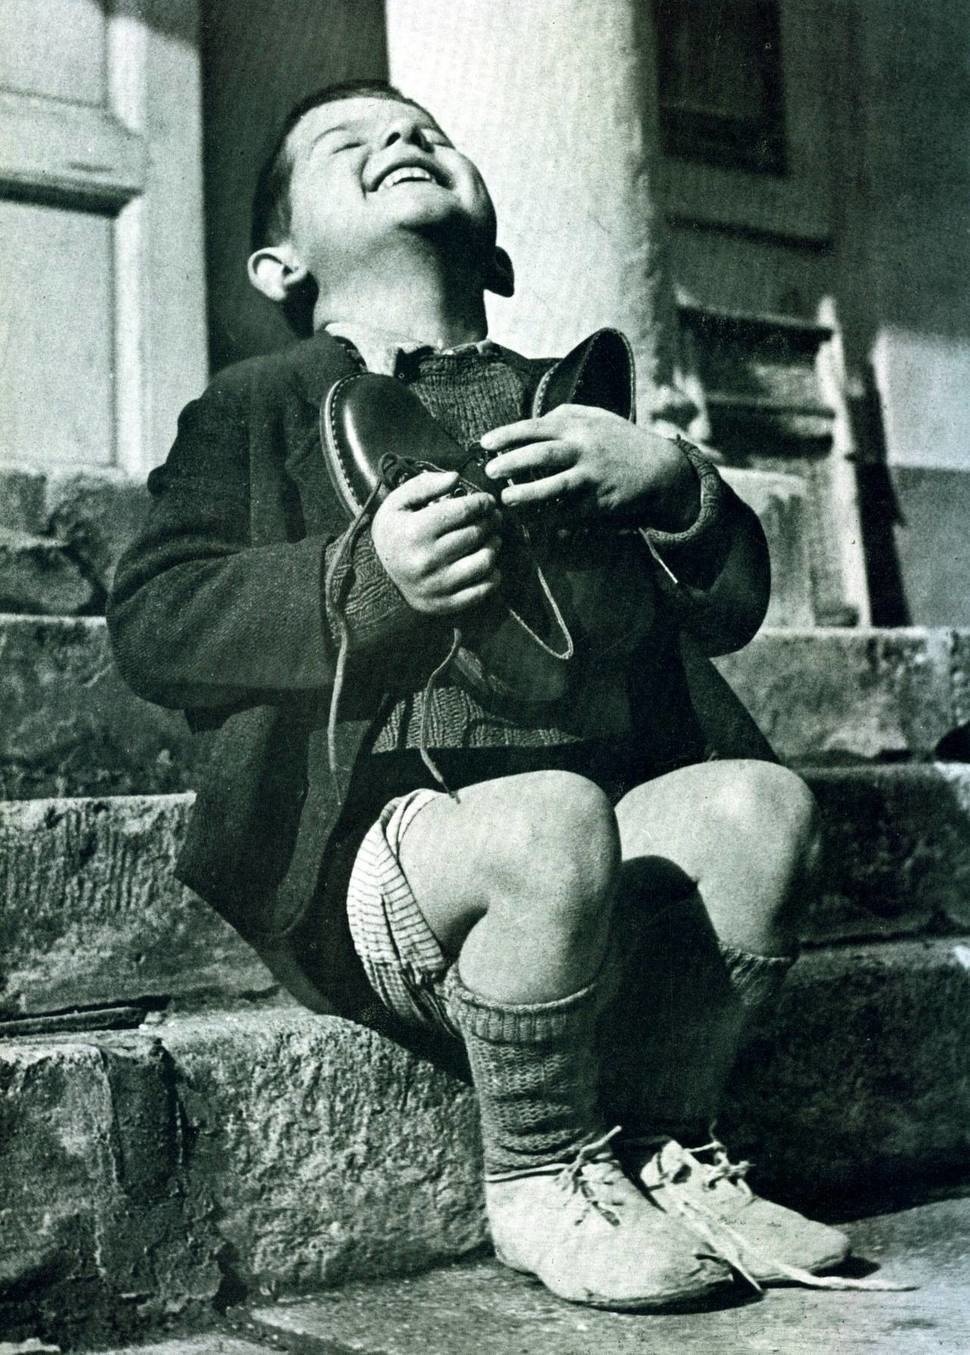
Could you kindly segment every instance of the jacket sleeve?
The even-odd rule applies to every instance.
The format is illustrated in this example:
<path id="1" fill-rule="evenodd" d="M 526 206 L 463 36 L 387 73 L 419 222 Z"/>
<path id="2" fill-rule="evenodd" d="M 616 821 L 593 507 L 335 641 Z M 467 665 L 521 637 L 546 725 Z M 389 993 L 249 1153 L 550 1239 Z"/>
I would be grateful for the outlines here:
<path id="1" fill-rule="evenodd" d="M 152 501 L 146 527 L 119 563 L 108 608 L 108 622 L 119 671 L 136 693 L 158 704 L 179 708 L 212 708 L 281 701 L 296 694 L 327 688 L 333 683 L 341 621 L 324 606 L 324 582 L 335 560 L 341 565 L 336 582 L 349 650 L 366 654 L 413 631 L 423 620 L 410 609 L 380 564 L 367 531 L 359 534 L 351 550 L 342 547 L 343 538 L 319 535 L 255 546 L 251 539 L 249 400 L 238 385 L 217 383 L 182 412 L 176 441 L 165 465 L 150 474 L 148 486 Z"/>
<path id="2" fill-rule="evenodd" d="M 759 519 L 720 476 L 714 465 L 686 440 L 677 439 L 679 447 L 691 463 L 700 483 L 699 510 L 694 522 L 683 531 L 674 533 L 647 528 L 642 532 L 657 566 L 656 574 L 660 591 L 681 627 L 696 639 L 702 651 L 710 656 L 732 652 L 746 645 L 764 621 L 770 594 L 770 565 L 766 540 Z"/>

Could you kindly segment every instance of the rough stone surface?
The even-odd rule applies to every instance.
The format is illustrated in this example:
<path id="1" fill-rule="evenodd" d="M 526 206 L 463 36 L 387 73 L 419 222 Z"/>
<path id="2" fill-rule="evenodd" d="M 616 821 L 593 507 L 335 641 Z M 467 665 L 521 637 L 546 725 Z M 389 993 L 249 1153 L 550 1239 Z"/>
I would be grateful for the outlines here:
<path id="1" fill-rule="evenodd" d="M 214 912 L 175 882 L 172 872 L 185 821 L 186 796 L 0 803 L 0 1014 L 15 1015 L 163 995 L 198 996 L 214 992 L 225 995 L 267 990 L 274 982 L 252 952 Z"/>
<path id="2" fill-rule="evenodd" d="M 283 1012 L 185 1018 L 159 1030 L 175 1066 L 180 1101 L 193 1148 L 188 1164 L 190 1189 L 196 1198 L 208 1200 L 225 1248 L 225 1264 L 238 1284 L 267 1292 L 330 1285 L 351 1276 L 417 1268 L 478 1246 L 486 1235 L 478 1181 L 477 1114 L 470 1092 L 448 1076 L 370 1032 L 338 1018 Z"/>
<path id="3" fill-rule="evenodd" d="M 0 668 L 4 698 L 0 708 L 0 799 L 64 795 L 170 792 L 189 788 L 203 751 L 192 739 L 182 715 L 142 702 L 125 687 L 114 667 L 104 621 L 99 618 L 49 618 L 0 616 Z"/>
<path id="4" fill-rule="evenodd" d="M 961 764 L 935 764 L 923 766 L 827 769 L 808 776 L 822 807 L 827 857 L 822 889 L 814 903 L 805 939 L 811 941 L 965 930 L 970 924 L 970 769 Z"/>
<path id="5" fill-rule="evenodd" d="M 776 1288 L 759 1300 L 741 1301 L 709 1313 L 640 1315 L 610 1313 L 561 1302 L 541 1287 L 491 1261 L 479 1261 L 380 1284 L 361 1284 L 306 1302 L 257 1308 L 252 1315 L 253 1333 L 305 1341 L 307 1351 L 361 1352 L 365 1355 L 453 1355 L 473 1348 L 479 1355 L 665 1355 L 829 1355 L 835 1351 L 864 1355 L 964 1355 L 970 1344 L 966 1281 L 970 1257 L 970 1199 L 957 1197 L 848 1223 L 856 1254 L 879 1264 L 887 1278 L 920 1286 L 911 1292 L 849 1293 Z"/>
<path id="6" fill-rule="evenodd" d="M 0 527 L 0 611 L 40 614 L 74 615 L 91 607 L 97 598 L 98 590 L 85 575 L 66 540 L 36 536 L 20 531 Z"/>
<path id="7" fill-rule="evenodd" d="M 46 530 L 47 520 L 45 501 L 45 475 L 36 469 L 21 467 L 2 467 L 0 471 L 0 528 L 40 535 Z"/>
<path id="8" fill-rule="evenodd" d="M 203 1334 L 166 1340 L 106 1351 L 99 1351 L 96 1355 L 269 1355 L 280 1350 L 278 1343 L 256 1345 L 251 1341 L 223 1335 L 213 1330 Z M 0 1346 L 0 1355 L 4 1352 Z"/>
<path id="9" fill-rule="evenodd" d="M 70 545 L 72 555 L 81 565 L 102 601 L 112 578 L 117 560 L 144 520 L 148 500 L 143 484 L 113 470 L 81 471 L 71 468 L 0 467 L 0 527 L 38 535 L 57 535 Z M 46 605 L 38 610 L 52 612 L 59 609 Z"/>
<path id="10" fill-rule="evenodd" d="M 763 632 L 741 652 L 717 660 L 718 667 L 752 711 L 780 755 L 789 760 L 868 760 L 930 757 L 941 738 L 970 718 L 970 635 L 947 629 L 815 629 Z"/>
<path id="11" fill-rule="evenodd" d="M 852 1192 L 868 1185 L 918 1179 L 921 1173 L 965 1171 L 970 1154 L 970 950 L 964 941 L 939 941 L 843 948 L 806 955 L 795 967 L 770 1030 L 754 1043 L 738 1069 L 721 1125 L 740 1154 L 755 1157 L 762 1181 L 808 1196 L 831 1190 Z"/>
<path id="12" fill-rule="evenodd" d="M 799 476 L 758 470 L 742 470 L 725 468 L 722 472 L 735 491 L 757 514 L 765 531 L 772 567 L 772 590 L 765 626 L 786 628 L 811 626 L 815 618 L 813 606 L 809 559 L 807 515 L 808 511 L 806 481 Z"/>
<path id="13" fill-rule="evenodd" d="M 140 528 L 146 515 L 149 499 L 143 484 L 122 475 L 64 470 L 47 474 L 46 489 L 47 530 L 68 541 L 74 555 L 83 565 L 88 576 L 95 581 L 104 596 L 110 586 L 118 559 Z"/>
<path id="14" fill-rule="evenodd" d="M 970 722 L 970 634 L 948 630 L 772 630 L 763 631 L 743 652 L 718 660 L 718 666 L 750 707 L 782 757 L 796 762 L 927 759 L 943 737 Z M 173 792 L 195 786 L 205 755 L 204 740 L 193 740 L 181 715 L 143 702 L 129 692 L 114 669 L 104 623 L 100 618 L 0 617 L 0 668 L 5 695 L 0 714 L 0 793 L 5 799 L 56 795 Z"/>
<path id="15" fill-rule="evenodd" d="M 168 995 L 179 999 L 267 992 L 274 982 L 243 941 L 208 907 L 176 883 L 172 873 L 192 798 L 181 795 L 0 802 L 0 1015 L 15 1016 Z M 824 878 L 810 905 L 802 940 L 811 943 L 957 932 L 970 926 L 970 769 L 960 764 L 816 769 L 809 778 L 822 806 L 828 849 Z"/>
<path id="16" fill-rule="evenodd" d="M 240 1303 L 247 1295 L 310 1291 L 355 1279 L 413 1270 L 467 1253 L 485 1241 L 475 1109 L 471 1091 L 443 1073 L 352 1023 L 297 1010 L 240 1010 L 158 1020 L 140 1033 L 0 1044 L 0 1211 L 0 1321 L 11 1336 L 59 1339 L 71 1323 L 98 1322 L 108 1310 L 133 1324 L 214 1299 Z M 721 1127 L 733 1148 L 756 1157 L 759 1185 L 789 1198 L 836 1196 L 964 1169 L 970 1144 L 970 1000 L 970 947 L 938 942 L 834 950 L 802 958 L 772 1028 L 760 1036 L 739 1075 Z"/>
<path id="17" fill-rule="evenodd" d="M 28 1040 L 0 1045 L 0 1328 L 13 1338 L 38 1336 L 67 1344 L 82 1330 L 135 1331 L 145 1323 L 211 1300 L 220 1282 L 216 1237 L 207 1219 L 196 1215 L 182 1183 L 184 1144 L 169 1061 L 158 1040 L 134 1035 L 122 1037 L 100 1036 L 93 1039 L 44 1043 Z"/>

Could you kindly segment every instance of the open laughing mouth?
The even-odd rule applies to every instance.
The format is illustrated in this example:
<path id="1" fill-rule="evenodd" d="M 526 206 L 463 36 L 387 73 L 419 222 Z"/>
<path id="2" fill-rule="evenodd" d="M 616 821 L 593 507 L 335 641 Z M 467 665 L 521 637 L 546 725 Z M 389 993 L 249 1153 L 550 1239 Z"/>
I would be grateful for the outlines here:
<path id="1" fill-rule="evenodd" d="M 411 163 L 395 167 L 386 172 L 378 181 L 374 191 L 380 192 L 394 187 L 402 183 L 413 182 L 424 182 L 439 186 L 447 187 L 442 174 L 433 171 L 422 164 Z"/>

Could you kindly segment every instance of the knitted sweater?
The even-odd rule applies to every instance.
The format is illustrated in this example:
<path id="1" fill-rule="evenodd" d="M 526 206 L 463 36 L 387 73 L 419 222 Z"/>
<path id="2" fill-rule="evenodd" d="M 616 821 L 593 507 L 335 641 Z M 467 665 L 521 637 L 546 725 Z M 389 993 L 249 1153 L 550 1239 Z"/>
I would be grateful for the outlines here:
<path id="1" fill-rule="evenodd" d="M 621 738 L 630 732 L 629 705 L 621 672 L 606 665 L 587 665 L 576 662 L 576 677 L 563 700 L 544 705 L 490 701 L 487 708 L 464 688 L 446 677 L 427 694 L 422 681 L 397 697 L 371 746 L 371 752 L 382 753 L 420 747 L 423 722 L 429 748 L 550 748 L 594 738 Z M 470 346 L 447 353 L 425 349 L 398 357 L 397 374 L 460 445 L 471 446 L 488 430 L 522 418 L 527 374 L 514 364 L 514 356 L 497 347 L 484 352 Z"/>

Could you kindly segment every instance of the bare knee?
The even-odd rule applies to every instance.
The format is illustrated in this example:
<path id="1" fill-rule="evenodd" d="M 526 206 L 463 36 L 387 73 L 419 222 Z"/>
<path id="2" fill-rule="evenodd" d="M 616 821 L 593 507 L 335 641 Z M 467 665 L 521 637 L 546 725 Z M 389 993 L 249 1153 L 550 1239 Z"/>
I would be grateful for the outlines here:
<path id="1" fill-rule="evenodd" d="M 722 843 L 731 842 L 736 874 L 726 881 L 721 877 L 722 894 L 715 923 L 722 937 L 747 949 L 784 953 L 795 944 L 803 915 L 809 903 L 819 863 L 821 838 L 818 808 L 813 794 L 802 779 L 782 766 L 751 761 L 733 765 L 731 780 L 721 788 L 717 810 Z"/>
<path id="2" fill-rule="evenodd" d="M 802 778 L 788 769 L 774 763 L 749 760 L 724 766 L 726 774 L 710 807 L 729 833 L 737 834 L 739 840 L 753 842 L 762 858 L 772 857 L 790 871 L 804 877 L 812 874 L 819 864 L 821 832 L 818 805 L 812 792 Z"/>
<path id="3" fill-rule="evenodd" d="M 568 929 L 606 924 L 620 862 L 619 837 L 611 803 L 595 783 L 573 773 L 548 771 L 508 779 L 507 813 L 496 827 L 496 848 L 491 871 L 490 908 L 510 909 L 520 914 L 524 911 L 544 924 Z"/>

